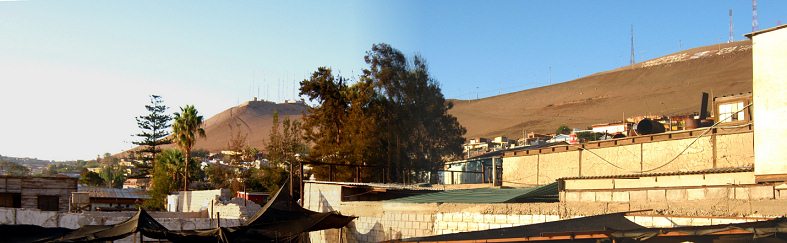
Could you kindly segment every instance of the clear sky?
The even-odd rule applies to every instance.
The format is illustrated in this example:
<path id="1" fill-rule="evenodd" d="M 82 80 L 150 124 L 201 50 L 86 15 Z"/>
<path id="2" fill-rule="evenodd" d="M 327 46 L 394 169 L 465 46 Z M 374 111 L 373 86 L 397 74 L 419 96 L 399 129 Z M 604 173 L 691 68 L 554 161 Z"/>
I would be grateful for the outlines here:
<path id="1" fill-rule="evenodd" d="M 444 93 L 448 98 L 470 99 L 495 95 L 564 81 L 629 64 L 630 26 L 634 26 L 637 62 L 683 49 L 723 42 L 728 39 L 728 9 L 733 9 L 736 41 L 751 30 L 751 1 L 715 1 L 301 1 L 0 1 L 0 155 L 57 160 L 90 159 L 105 152 L 116 153 L 131 147 L 137 130 L 134 117 L 145 113 L 149 93 L 162 95 L 172 111 L 186 104 L 194 104 L 206 118 L 254 96 L 276 101 L 296 98 L 296 82 L 305 78 L 319 66 L 328 66 L 346 76 L 357 76 L 364 67 L 363 56 L 373 43 L 388 43 L 408 54 L 420 54 L 427 59 L 433 77 L 441 83 Z M 758 8 L 760 29 L 775 26 L 779 20 L 787 22 L 787 1 L 760 0 Z"/>

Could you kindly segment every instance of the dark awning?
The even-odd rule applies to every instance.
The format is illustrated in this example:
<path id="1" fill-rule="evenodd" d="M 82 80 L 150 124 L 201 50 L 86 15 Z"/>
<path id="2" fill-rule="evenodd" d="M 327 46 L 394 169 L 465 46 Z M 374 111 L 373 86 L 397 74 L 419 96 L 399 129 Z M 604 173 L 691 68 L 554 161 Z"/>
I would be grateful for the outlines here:
<path id="1" fill-rule="evenodd" d="M 623 230 L 637 230 L 646 228 L 629 220 L 625 216 L 626 212 L 616 213 L 570 219 L 543 223 L 511 227 L 478 231 L 457 233 L 423 237 L 410 238 L 401 240 L 403 242 L 444 242 L 457 241 L 502 239 L 513 241 L 527 241 L 534 237 L 549 237 L 556 233 L 572 235 L 581 234 L 594 234 L 602 232 L 618 231 Z"/>

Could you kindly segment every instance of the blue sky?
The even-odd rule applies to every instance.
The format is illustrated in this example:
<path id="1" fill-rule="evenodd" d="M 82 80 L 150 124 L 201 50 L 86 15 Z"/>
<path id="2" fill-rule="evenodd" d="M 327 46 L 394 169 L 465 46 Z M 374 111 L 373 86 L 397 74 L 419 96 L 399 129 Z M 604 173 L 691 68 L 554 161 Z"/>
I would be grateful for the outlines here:
<path id="1" fill-rule="evenodd" d="M 745 1 L 325 1 L 0 1 L 0 155 L 61 159 L 89 159 L 105 152 L 115 153 L 131 147 L 132 134 L 137 132 L 134 116 L 143 114 L 148 94 L 161 94 L 172 108 L 192 103 L 207 117 L 257 95 L 273 101 L 296 98 L 296 82 L 306 77 L 319 66 L 328 66 L 345 76 L 357 76 L 364 67 L 363 56 L 373 43 L 388 43 L 408 54 L 419 54 L 426 58 L 432 74 L 441 84 L 445 95 L 450 98 L 470 99 L 547 85 L 559 82 L 626 65 L 629 61 L 629 28 L 634 25 L 637 61 L 642 61 L 684 49 L 727 41 L 729 9 L 733 9 L 736 41 L 751 30 L 751 1 Z M 787 1 L 760 1 L 758 6 L 760 28 L 772 27 L 780 20 L 787 22 Z"/>

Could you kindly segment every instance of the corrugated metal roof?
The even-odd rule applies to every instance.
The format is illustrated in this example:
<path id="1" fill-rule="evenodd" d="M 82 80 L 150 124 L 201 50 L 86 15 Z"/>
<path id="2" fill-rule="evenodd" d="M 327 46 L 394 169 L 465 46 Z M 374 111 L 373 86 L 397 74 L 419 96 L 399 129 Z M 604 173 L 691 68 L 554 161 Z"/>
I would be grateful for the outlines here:
<path id="1" fill-rule="evenodd" d="M 730 168 L 716 168 L 704 170 L 690 171 L 682 171 L 668 172 L 652 173 L 630 174 L 613 175 L 591 176 L 565 177 L 557 179 L 558 180 L 590 179 L 614 179 L 647 177 L 660 176 L 686 175 L 699 174 L 708 174 L 725 173 L 748 172 L 753 172 L 755 168 L 751 167 L 732 167 Z"/>
<path id="2" fill-rule="evenodd" d="M 406 197 L 389 200 L 386 202 L 411 203 L 501 203 L 543 201 L 557 201 L 558 187 L 558 183 L 552 183 L 541 187 L 523 188 L 481 188 L 475 189 L 453 190 L 425 194 Z"/>
<path id="3" fill-rule="evenodd" d="M 338 185 L 347 186 L 366 186 L 370 187 L 390 189 L 407 190 L 415 190 L 438 191 L 442 191 L 446 189 L 440 185 L 422 184 L 408 185 L 403 184 L 385 183 L 369 183 L 347 182 L 319 181 L 312 180 L 304 180 L 305 183 L 326 184 Z"/>
<path id="4" fill-rule="evenodd" d="M 140 199 L 149 199 L 150 197 L 144 190 L 134 189 L 105 188 L 97 187 L 79 187 L 78 192 L 88 192 L 91 198 L 117 198 Z"/>

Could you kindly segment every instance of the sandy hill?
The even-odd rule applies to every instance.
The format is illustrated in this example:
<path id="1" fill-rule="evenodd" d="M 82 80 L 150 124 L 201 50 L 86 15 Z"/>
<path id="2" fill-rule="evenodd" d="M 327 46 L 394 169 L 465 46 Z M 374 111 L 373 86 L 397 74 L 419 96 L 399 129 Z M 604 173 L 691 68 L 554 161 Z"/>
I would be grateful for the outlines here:
<path id="1" fill-rule="evenodd" d="M 307 106 L 303 104 L 277 103 L 266 101 L 248 101 L 238 106 L 232 107 L 217 114 L 204 121 L 204 127 L 207 138 L 199 138 L 194 149 L 203 149 L 213 152 L 219 152 L 228 149 L 230 140 L 239 133 L 246 136 L 246 142 L 249 146 L 263 149 L 268 139 L 273 120 L 273 114 L 277 110 L 281 121 L 286 117 L 296 120 L 300 120 L 304 111 L 306 111 Z M 165 148 L 175 148 L 173 144 L 163 146 Z M 119 156 L 125 156 L 125 152 L 116 155 Z"/>
<path id="2" fill-rule="evenodd" d="M 248 145 L 262 149 L 269 136 L 269 133 L 272 125 L 274 112 L 278 110 L 280 121 L 287 117 L 291 119 L 301 119 L 303 113 L 308 107 L 302 104 L 291 104 L 287 103 L 279 104 L 267 101 L 248 101 L 238 106 L 230 108 L 222 112 L 207 119 L 204 127 L 207 138 L 200 138 L 195 146 L 196 149 L 205 149 L 212 152 L 226 150 L 233 135 L 239 132 L 247 136 L 246 140 Z"/>
<path id="3" fill-rule="evenodd" d="M 562 123 L 577 128 L 586 128 L 593 124 L 621 121 L 626 116 L 655 114 L 672 115 L 687 114 L 699 111 L 701 92 L 708 92 L 715 96 L 752 91 L 752 61 L 750 40 L 730 43 L 694 48 L 610 71 L 606 71 L 563 83 L 475 100 L 454 100 L 455 106 L 450 112 L 468 129 L 466 137 L 491 137 L 503 135 L 513 138 L 521 138 L 523 130 L 547 133 L 554 132 Z"/>

